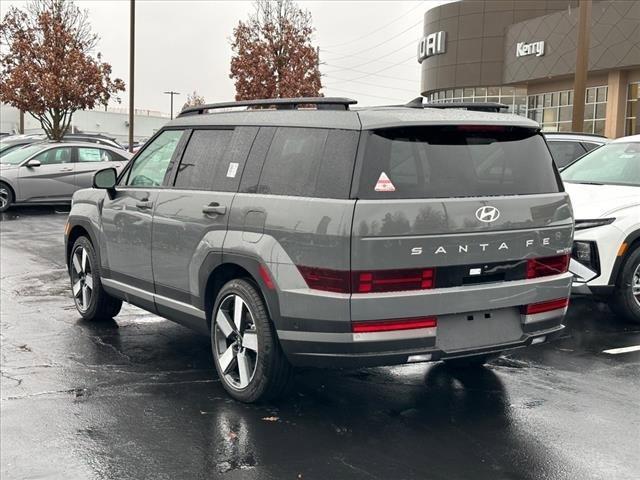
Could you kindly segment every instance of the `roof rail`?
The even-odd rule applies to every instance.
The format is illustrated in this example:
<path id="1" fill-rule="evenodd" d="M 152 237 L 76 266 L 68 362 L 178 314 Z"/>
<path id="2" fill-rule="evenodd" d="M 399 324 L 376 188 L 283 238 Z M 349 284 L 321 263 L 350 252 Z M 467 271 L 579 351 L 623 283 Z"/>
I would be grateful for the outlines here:
<path id="1" fill-rule="evenodd" d="M 282 109 L 293 110 L 303 105 L 316 105 L 318 109 L 337 110 L 348 110 L 350 105 L 356 104 L 357 101 L 349 98 L 335 97 L 300 97 L 296 98 L 285 98 L 265 99 L 249 100 L 208 104 L 185 108 L 177 115 L 180 117 L 189 115 L 202 114 L 209 110 L 237 107 L 274 107 L 279 110 Z"/>

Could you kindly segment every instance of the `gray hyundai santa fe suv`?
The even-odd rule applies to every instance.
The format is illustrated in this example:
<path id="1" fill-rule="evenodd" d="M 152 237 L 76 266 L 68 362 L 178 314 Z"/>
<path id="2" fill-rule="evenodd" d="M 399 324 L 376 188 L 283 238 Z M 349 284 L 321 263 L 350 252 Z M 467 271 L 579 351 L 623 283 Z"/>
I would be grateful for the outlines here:
<path id="1" fill-rule="evenodd" d="M 188 108 L 151 138 L 117 178 L 115 170 L 106 168 L 94 176 L 94 188 L 76 192 L 65 231 L 67 259 L 75 304 L 84 319 L 113 318 L 125 301 L 209 335 L 218 376 L 231 397 L 248 402 L 280 396 L 291 382 L 293 366 L 372 366 L 443 360 L 456 367 L 478 365 L 502 351 L 550 340 L 560 332 L 570 293 L 571 275 L 567 270 L 573 231 L 572 209 L 537 123 L 520 116 L 445 108 L 425 108 L 415 102 L 402 106 L 350 109 L 354 100 L 335 98 L 306 98 L 239 102 Z"/>

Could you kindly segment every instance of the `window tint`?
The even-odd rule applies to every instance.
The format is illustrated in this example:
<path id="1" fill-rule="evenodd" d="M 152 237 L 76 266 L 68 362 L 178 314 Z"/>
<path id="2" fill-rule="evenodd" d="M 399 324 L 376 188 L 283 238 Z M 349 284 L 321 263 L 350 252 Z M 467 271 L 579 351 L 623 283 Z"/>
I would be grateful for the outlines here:
<path id="1" fill-rule="evenodd" d="M 62 148 L 56 148 L 50 149 L 38 155 L 33 158 L 40 161 L 42 165 L 49 165 L 67 163 L 71 162 L 71 147 L 64 147 Z"/>
<path id="2" fill-rule="evenodd" d="M 271 144 L 261 173 L 258 192 L 263 193 L 299 196 L 311 196 L 327 198 L 347 198 L 350 184 L 357 143 L 357 133 L 350 131 L 333 131 L 325 129 L 301 128 L 278 128 Z"/>
<path id="3" fill-rule="evenodd" d="M 222 173 L 220 167 L 234 130 L 195 130 L 192 134 L 181 161 L 174 185 L 178 188 L 210 190 L 213 186 L 213 179 L 219 175 L 226 175 L 227 172 Z"/>
<path id="4" fill-rule="evenodd" d="M 585 150 L 579 142 L 561 141 L 550 141 L 548 143 L 553 159 L 558 167 L 564 167 L 585 153 Z"/>
<path id="5" fill-rule="evenodd" d="M 179 130 L 167 130 L 154 139 L 153 142 L 146 147 L 135 160 L 128 177 L 126 184 L 132 186 L 161 186 L 172 157 L 176 149 L 183 131 Z"/>
<path id="6" fill-rule="evenodd" d="M 358 198 L 369 199 L 432 198 L 529 194 L 560 191 L 548 150 L 542 137 L 533 130 L 511 127 L 454 126 L 450 127 L 423 127 L 388 129 L 370 132 L 366 142 L 366 148 L 358 190 Z"/>
<path id="7" fill-rule="evenodd" d="M 120 160 L 118 159 L 113 159 L 110 152 L 102 149 L 96 148 L 79 147 L 77 150 L 78 152 L 78 162 L 98 162 Z"/>

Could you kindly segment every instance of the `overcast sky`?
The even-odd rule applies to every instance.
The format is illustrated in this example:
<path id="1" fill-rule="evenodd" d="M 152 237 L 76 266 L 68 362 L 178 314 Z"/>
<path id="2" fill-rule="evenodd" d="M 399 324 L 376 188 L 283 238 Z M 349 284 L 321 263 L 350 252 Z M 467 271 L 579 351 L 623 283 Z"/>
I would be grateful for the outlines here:
<path id="1" fill-rule="evenodd" d="M 423 14 L 430 8 L 445 2 L 441 0 L 420 1 L 301 1 L 300 5 L 311 12 L 315 28 L 314 45 L 319 46 L 325 96 L 347 96 L 357 99 L 361 105 L 408 101 L 418 95 L 420 70 L 416 58 L 417 43 L 421 35 Z M 176 99 L 174 110 L 180 110 L 188 92 L 197 91 L 209 102 L 233 100 L 235 92 L 232 80 L 228 78 L 231 53 L 229 38 L 235 25 L 249 16 L 253 10 L 252 2 L 236 1 L 162 1 L 138 0 L 136 4 L 136 53 L 135 102 L 137 108 L 169 112 L 169 97 L 161 92 L 172 90 L 182 93 Z M 129 0 L 78 0 L 77 5 L 88 10 L 93 29 L 100 37 L 98 48 L 104 60 L 112 64 L 114 77 L 122 78 L 128 84 Z M 1 0 L 0 12 L 3 16 L 10 5 L 24 6 L 25 2 Z M 128 93 L 122 97 L 124 107 L 128 103 Z"/>

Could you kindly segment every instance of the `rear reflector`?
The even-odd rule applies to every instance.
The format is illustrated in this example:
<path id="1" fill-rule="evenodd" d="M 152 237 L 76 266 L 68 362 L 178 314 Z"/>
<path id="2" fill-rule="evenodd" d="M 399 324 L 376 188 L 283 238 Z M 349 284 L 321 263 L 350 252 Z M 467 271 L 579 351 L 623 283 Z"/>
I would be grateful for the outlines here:
<path id="1" fill-rule="evenodd" d="M 523 313 L 527 315 L 542 313 L 555 310 L 562 309 L 567 307 L 569 303 L 569 298 L 563 298 L 559 299 L 548 301 L 523 306 Z"/>
<path id="2" fill-rule="evenodd" d="M 530 259 L 527 260 L 527 269 L 526 278 L 529 279 L 560 274 L 568 271 L 570 256 L 571 255 L 567 254 L 558 256 Z"/>
<path id="3" fill-rule="evenodd" d="M 269 289 L 273 290 L 274 288 L 274 284 L 269 273 L 267 269 L 264 265 L 260 264 L 259 267 L 259 273 L 263 281 L 267 287 Z"/>
<path id="4" fill-rule="evenodd" d="M 409 318 L 394 320 L 376 321 L 356 322 L 352 322 L 352 332 L 357 333 L 384 332 L 386 331 L 407 330 L 425 328 L 432 328 L 437 326 L 437 321 L 436 317 L 421 317 L 417 318 Z"/>

